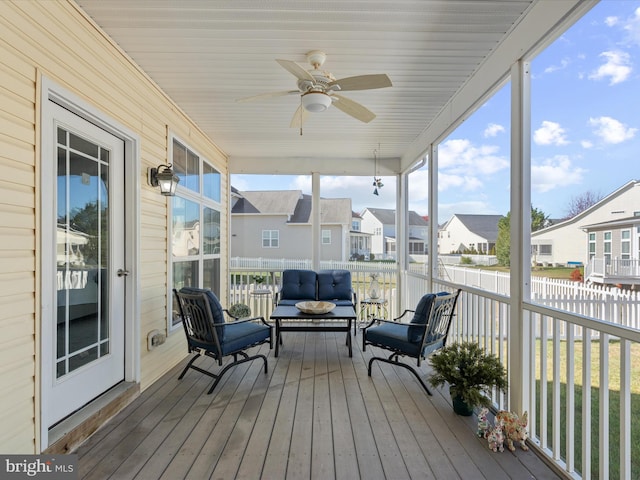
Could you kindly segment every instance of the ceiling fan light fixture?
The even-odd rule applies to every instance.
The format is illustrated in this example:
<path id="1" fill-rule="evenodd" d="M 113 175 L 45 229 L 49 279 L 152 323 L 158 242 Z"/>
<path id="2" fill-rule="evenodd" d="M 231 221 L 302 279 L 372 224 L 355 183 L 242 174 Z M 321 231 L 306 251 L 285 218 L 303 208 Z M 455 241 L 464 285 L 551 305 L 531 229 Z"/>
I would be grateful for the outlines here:
<path id="1" fill-rule="evenodd" d="M 322 112 L 328 109 L 332 102 L 331 97 L 325 93 L 321 92 L 309 92 L 302 95 L 301 99 L 303 107 L 308 111 L 314 113 Z"/>

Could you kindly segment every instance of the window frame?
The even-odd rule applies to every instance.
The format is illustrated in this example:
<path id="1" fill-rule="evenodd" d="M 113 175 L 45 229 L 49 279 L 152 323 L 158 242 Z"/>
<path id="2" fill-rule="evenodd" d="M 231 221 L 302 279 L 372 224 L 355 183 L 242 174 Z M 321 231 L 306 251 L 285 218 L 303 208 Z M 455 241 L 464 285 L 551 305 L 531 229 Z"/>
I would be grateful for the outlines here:
<path id="1" fill-rule="evenodd" d="M 202 232 L 209 223 L 205 224 L 205 213 L 208 209 L 217 213 L 218 221 L 217 227 L 218 233 L 218 243 L 222 242 L 221 228 L 222 218 L 222 198 L 216 199 L 211 197 L 205 190 L 205 183 L 211 179 L 205 179 L 205 167 L 210 169 L 218 175 L 213 177 L 218 184 L 214 191 L 221 192 L 222 184 L 222 174 L 214 164 L 178 136 L 174 134 L 169 134 L 168 156 L 173 164 L 174 154 L 174 147 L 176 142 L 187 150 L 187 155 L 197 156 L 198 168 L 197 190 L 190 188 L 191 182 L 179 183 L 174 197 L 170 197 L 168 216 L 168 244 L 167 249 L 169 258 L 168 277 L 169 292 L 168 299 L 167 332 L 172 333 L 181 328 L 183 323 L 177 318 L 174 309 L 174 303 L 173 288 L 177 288 L 174 273 L 176 265 L 196 262 L 197 285 L 192 285 L 198 288 L 204 288 L 205 274 L 207 268 L 213 267 L 215 272 L 217 260 L 218 277 L 213 280 L 219 287 L 221 283 L 220 266 L 222 258 L 220 245 L 213 253 L 205 252 L 204 244 L 205 236 Z M 197 206 L 197 215 L 198 233 L 190 238 L 197 236 L 197 253 L 174 256 L 175 244 L 174 239 L 177 233 L 175 227 L 175 217 L 176 211 L 174 204 L 179 201 L 190 202 Z M 221 293 L 215 290 L 215 283 L 212 289 L 218 297 Z"/>
<path id="2" fill-rule="evenodd" d="M 331 245 L 332 241 L 332 237 L 331 233 L 332 233 L 330 229 L 322 229 L 321 232 L 321 241 L 322 245 Z"/>
<path id="3" fill-rule="evenodd" d="M 276 248 L 280 248 L 280 238 L 279 233 L 280 233 L 279 229 L 263 229 L 261 232 L 261 248 L 266 249 Z M 269 232 L 268 242 L 269 240 L 269 245 L 265 245 L 265 233 Z M 274 239 L 276 243 L 273 246 Z M 275 238 L 274 238 L 273 234 L 275 233 Z"/>

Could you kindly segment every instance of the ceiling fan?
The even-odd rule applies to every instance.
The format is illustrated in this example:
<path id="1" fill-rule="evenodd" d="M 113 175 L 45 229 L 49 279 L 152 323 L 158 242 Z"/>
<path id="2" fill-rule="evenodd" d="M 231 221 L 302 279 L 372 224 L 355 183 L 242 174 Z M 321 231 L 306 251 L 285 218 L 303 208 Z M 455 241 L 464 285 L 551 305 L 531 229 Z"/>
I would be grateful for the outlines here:
<path id="1" fill-rule="evenodd" d="M 274 92 L 238 99 L 237 102 L 244 102 L 257 101 L 275 97 L 290 95 L 300 95 L 300 105 L 293 116 L 290 127 L 297 127 L 302 125 L 307 119 L 310 113 L 315 113 L 325 111 L 333 104 L 340 110 L 358 120 L 368 124 L 377 116 L 361 104 L 339 94 L 336 92 L 375 89 L 393 86 L 387 74 L 373 74 L 348 77 L 336 80 L 331 73 L 320 69 L 326 60 L 326 54 L 318 50 L 307 52 L 307 60 L 313 68 L 308 70 L 294 61 L 279 59 L 275 59 L 279 64 L 297 78 L 297 90 Z"/>

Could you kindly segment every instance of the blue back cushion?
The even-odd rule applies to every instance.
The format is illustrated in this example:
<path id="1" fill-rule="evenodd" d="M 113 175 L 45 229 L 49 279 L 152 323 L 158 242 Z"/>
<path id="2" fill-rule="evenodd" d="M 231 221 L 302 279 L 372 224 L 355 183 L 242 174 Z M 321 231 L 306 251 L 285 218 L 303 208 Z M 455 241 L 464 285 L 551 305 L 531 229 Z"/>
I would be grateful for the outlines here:
<path id="1" fill-rule="evenodd" d="M 184 287 L 179 291 L 189 294 L 195 294 L 204 293 L 208 300 L 215 324 L 225 323 L 224 313 L 221 305 L 218 299 L 210 289 L 204 289 L 193 287 Z M 220 342 L 224 341 L 224 326 L 220 326 L 216 328 L 216 333 Z"/>
<path id="2" fill-rule="evenodd" d="M 318 300 L 330 301 L 339 300 L 352 300 L 352 293 L 351 272 L 347 270 L 323 270 L 318 273 Z"/>
<path id="3" fill-rule="evenodd" d="M 299 300 L 312 300 L 316 299 L 316 272 L 311 270 L 297 270 L 291 269 L 289 270 L 284 270 L 282 274 L 282 286 L 280 294 L 280 298 L 284 299 Z"/>
<path id="4" fill-rule="evenodd" d="M 441 292 L 437 294 L 432 293 L 423 295 L 418 304 L 415 310 L 415 314 L 410 323 L 424 325 L 427 323 L 433 301 L 437 295 L 447 295 L 449 292 Z M 412 328 L 410 327 L 408 331 L 408 340 L 411 342 L 417 342 L 421 340 L 422 335 L 426 329 L 424 328 Z"/>

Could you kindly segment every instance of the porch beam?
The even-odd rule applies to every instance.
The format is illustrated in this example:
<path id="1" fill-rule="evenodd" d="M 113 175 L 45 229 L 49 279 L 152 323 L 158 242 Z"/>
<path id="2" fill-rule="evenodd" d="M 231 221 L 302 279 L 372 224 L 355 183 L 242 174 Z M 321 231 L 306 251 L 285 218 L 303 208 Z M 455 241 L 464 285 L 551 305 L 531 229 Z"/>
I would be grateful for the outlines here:
<path id="1" fill-rule="evenodd" d="M 285 158 L 277 157 L 242 157 L 230 156 L 228 165 L 230 174 L 294 175 L 311 175 L 315 172 L 321 175 L 332 175 L 355 176 L 370 175 L 372 170 L 372 159 L 370 153 L 368 156 L 359 158 L 342 158 L 308 157 Z M 390 157 L 386 158 L 378 158 L 376 172 L 377 176 L 392 176 L 401 172 L 401 163 L 399 157 Z"/>
<path id="2" fill-rule="evenodd" d="M 510 211 L 510 325 L 509 365 L 509 408 L 520 414 L 530 410 L 530 380 L 532 373 L 530 362 L 530 343 L 528 338 L 530 318 L 524 307 L 524 302 L 530 301 L 531 278 L 530 250 L 531 241 L 531 160 L 530 156 L 531 106 L 530 83 L 530 63 L 519 59 L 511 68 L 511 154 Z"/>

